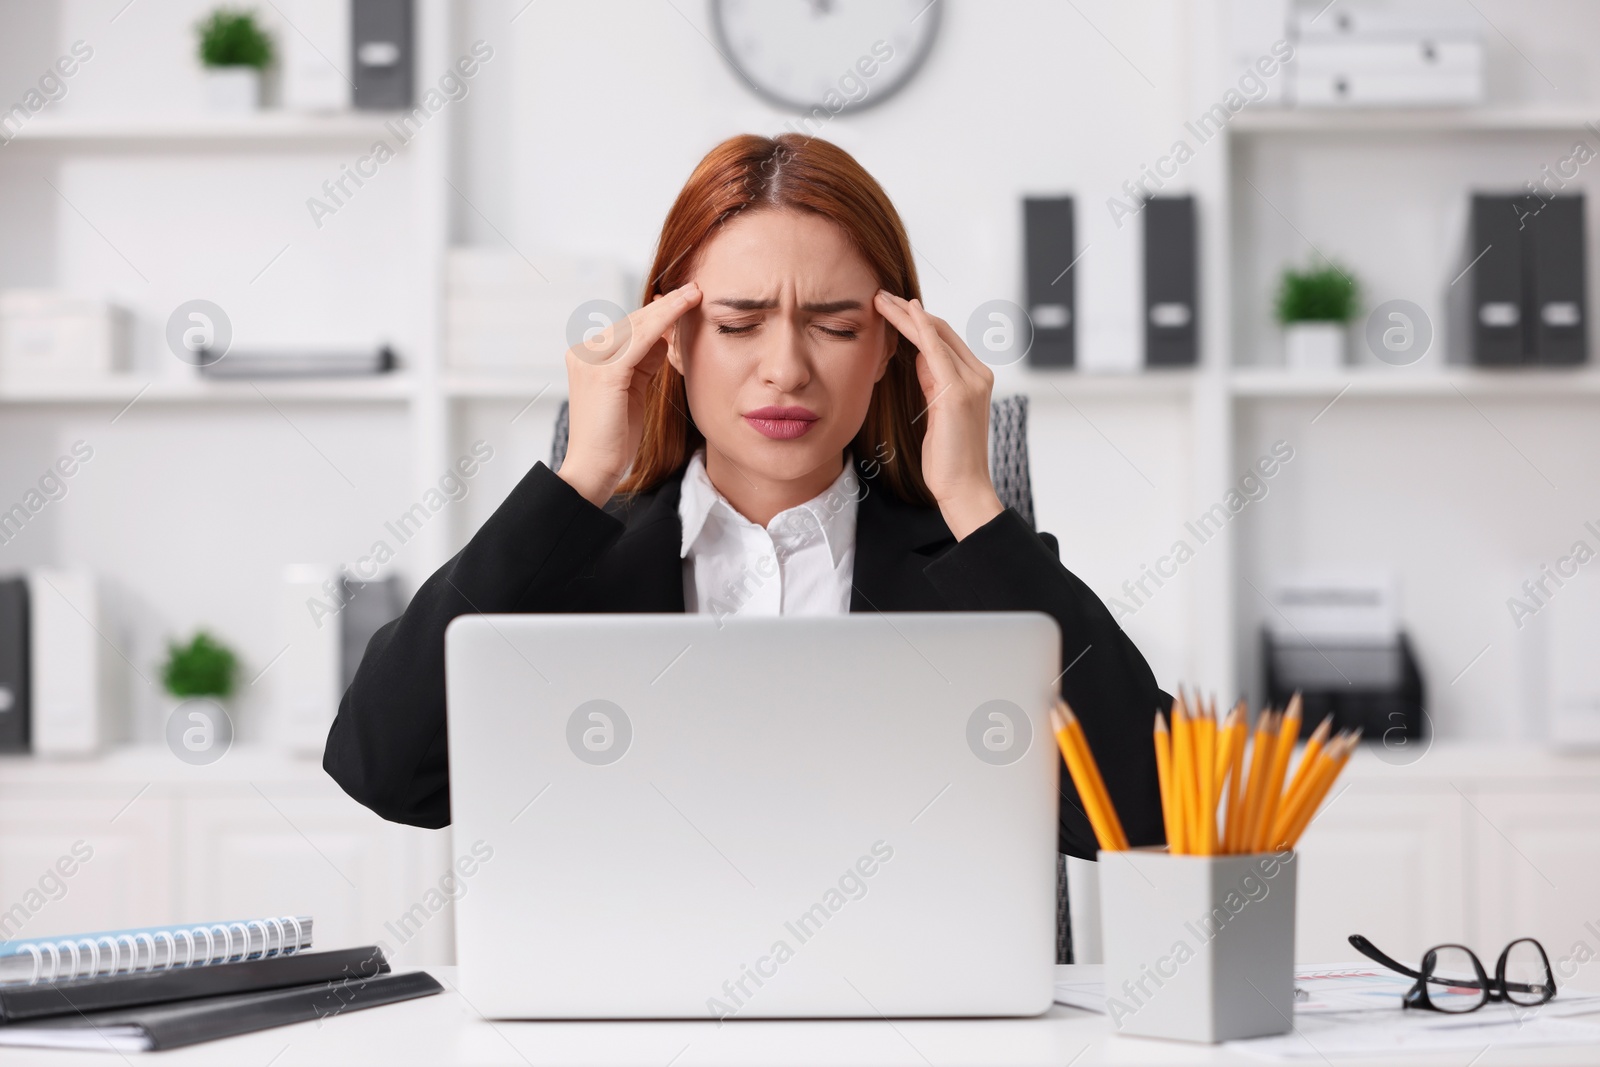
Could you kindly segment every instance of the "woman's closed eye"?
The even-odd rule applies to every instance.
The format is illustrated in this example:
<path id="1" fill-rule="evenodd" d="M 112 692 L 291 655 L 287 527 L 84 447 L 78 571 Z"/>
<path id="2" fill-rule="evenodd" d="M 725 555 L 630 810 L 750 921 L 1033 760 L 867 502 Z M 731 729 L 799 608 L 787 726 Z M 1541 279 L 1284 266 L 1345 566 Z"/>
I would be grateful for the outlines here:
<path id="1" fill-rule="evenodd" d="M 813 323 L 813 327 L 829 337 L 842 340 L 855 340 L 859 335 L 859 331 L 854 325 L 846 323 L 831 324 Z M 728 335 L 735 336 L 752 334 L 761 323 L 717 322 L 716 328 L 719 335 Z"/>

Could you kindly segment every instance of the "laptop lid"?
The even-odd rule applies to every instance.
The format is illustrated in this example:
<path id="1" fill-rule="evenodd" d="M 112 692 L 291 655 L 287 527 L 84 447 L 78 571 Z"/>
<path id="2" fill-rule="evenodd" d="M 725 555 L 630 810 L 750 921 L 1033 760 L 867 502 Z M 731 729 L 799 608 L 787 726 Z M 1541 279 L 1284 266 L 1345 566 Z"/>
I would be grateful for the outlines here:
<path id="1" fill-rule="evenodd" d="M 454 852 L 480 859 L 455 908 L 463 992 L 477 1009 L 495 1018 L 704 1018 L 1030 1015 L 1048 1009 L 1053 987 L 1058 758 L 1047 718 L 1060 668 L 1060 628 L 1046 614 L 938 612 L 718 620 L 706 615 L 504 615 L 458 617 L 445 634 Z"/>

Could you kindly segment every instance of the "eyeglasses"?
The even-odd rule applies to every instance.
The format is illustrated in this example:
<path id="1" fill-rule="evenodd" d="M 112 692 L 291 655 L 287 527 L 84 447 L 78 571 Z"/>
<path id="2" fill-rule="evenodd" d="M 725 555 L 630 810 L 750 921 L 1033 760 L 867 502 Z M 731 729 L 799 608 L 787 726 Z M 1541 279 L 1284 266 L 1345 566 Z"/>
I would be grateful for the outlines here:
<path id="1" fill-rule="evenodd" d="M 1394 961 L 1361 935 L 1350 935 L 1349 943 L 1366 957 L 1417 981 L 1403 999 L 1403 1007 L 1454 1013 L 1472 1012 L 1491 1002 L 1507 1002 L 1526 1007 L 1541 1005 L 1554 998 L 1557 988 L 1546 952 L 1537 940 L 1526 938 L 1511 942 L 1500 954 L 1491 980 L 1478 957 L 1463 945 L 1449 944 L 1436 946 L 1426 951 L 1418 971 Z"/>

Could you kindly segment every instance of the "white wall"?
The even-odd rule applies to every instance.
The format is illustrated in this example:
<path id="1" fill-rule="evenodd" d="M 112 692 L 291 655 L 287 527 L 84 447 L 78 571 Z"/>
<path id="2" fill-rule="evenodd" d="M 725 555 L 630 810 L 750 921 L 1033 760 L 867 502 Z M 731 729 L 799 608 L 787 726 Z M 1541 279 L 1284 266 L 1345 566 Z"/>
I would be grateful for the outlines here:
<path id="1" fill-rule="evenodd" d="M 857 116 L 837 117 L 816 133 L 847 148 L 882 183 L 906 221 L 927 306 L 962 329 L 976 306 L 992 298 L 1021 299 L 1021 197 L 1070 192 L 1078 197 L 1080 356 L 1086 366 L 1131 366 L 1138 361 L 1138 228 L 1114 226 L 1104 204 L 1180 123 L 1189 70 L 1185 5 L 1094 2 L 1076 5 L 944 3 L 940 34 L 928 61 L 900 96 Z M 504 234 L 535 261 L 543 248 L 615 258 L 643 274 L 667 208 L 696 162 L 714 143 L 740 132 L 779 133 L 794 119 L 751 94 L 714 48 L 706 3 L 617 2 L 533 5 L 514 23 L 515 95 L 503 136 L 472 150 L 507 156 L 508 169 L 483 171 L 474 180 L 485 205 L 512 199 L 513 222 Z M 1033 404 L 1033 466 L 1039 523 L 1061 537 L 1065 562 L 1103 594 L 1112 591 L 1167 547 L 1188 508 L 1187 413 L 1183 403 L 1042 400 Z M 1179 581 L 1128 624 L 1167 686 L 1187 672 L 1187 593 Z M 521 3 L 474 3 L 474 34 L 494 25 L 495 8 L 515 14 Z M 471 236 L 489 245 L 501 240 L 478 227 Z M 996 393 L 1013 380 L 1002 371 Z"/>

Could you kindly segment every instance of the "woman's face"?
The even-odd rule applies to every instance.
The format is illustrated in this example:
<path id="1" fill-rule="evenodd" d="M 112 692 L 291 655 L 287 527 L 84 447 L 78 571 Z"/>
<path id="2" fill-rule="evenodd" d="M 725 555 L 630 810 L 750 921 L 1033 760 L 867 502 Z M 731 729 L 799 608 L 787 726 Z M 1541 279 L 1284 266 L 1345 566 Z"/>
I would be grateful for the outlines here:
<path id="1" fill-rule="evenodd" d="M 759 210 L 736 217 L 705 245 L 690 275 L 704 297 L 680 319 L 668 358 L 685 378 L 690 414 L 708 441 L 708 466 L 723 460 L 750 479 L 803 484 L 820 480 L 819 493 L 839 474 L 841 453 L 863 425 L 874 384 L 884 374 L 897 337 L 872 305 L 879 282 L 838 225 L 808 211 Z"/>

